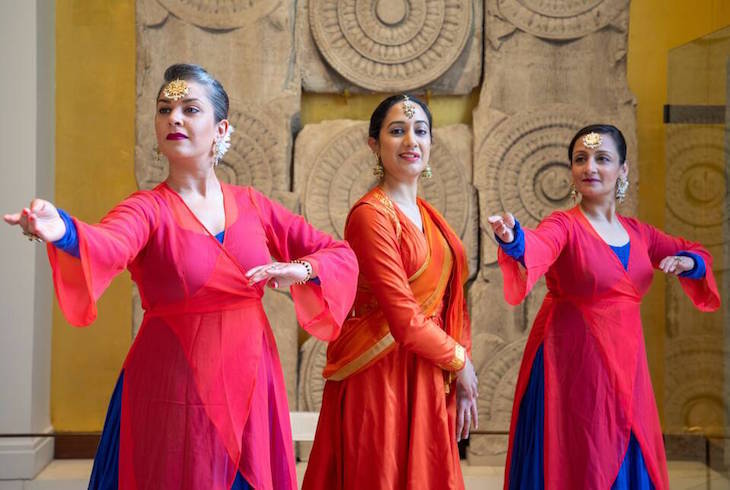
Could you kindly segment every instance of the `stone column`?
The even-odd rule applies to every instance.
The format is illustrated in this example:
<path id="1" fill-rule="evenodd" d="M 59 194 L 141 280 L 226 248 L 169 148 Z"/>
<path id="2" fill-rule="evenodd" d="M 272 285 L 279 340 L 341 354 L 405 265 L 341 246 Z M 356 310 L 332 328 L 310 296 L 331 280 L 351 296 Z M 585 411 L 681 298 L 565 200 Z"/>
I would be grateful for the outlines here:
<path id="1" fill-rule="evenodd" d="M 50 420 L 50 360 L 52 293 L 49 268 L 43 245 L 28 242 L 18 231 L 3 224 L 0 236 L 0 374 L 0 489 L 23 488 L 20 480 L 33 478 L 53 457 L 53 439 L 38 435 L 52 432 Z M 0 124 L 0 210 L 5 213 L 27 206 L 33 195 L 53 199 L 54 179 L 54 35 L 55 9 L 53 0 L 39 0 L 27 2 L 0 2 L 0 64 L 3 74 L 0 78 L 0 106 L 4 109 Z"/>

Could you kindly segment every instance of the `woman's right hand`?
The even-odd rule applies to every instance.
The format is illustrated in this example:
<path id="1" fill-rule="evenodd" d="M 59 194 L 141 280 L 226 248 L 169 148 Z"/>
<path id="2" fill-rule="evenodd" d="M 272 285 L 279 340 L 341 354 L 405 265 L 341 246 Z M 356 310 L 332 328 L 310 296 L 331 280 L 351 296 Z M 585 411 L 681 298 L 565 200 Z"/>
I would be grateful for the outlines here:
<path id="1" fill-rule="evenodd" d="M 496 235 L 505 243 L 510 243 L 514 240 L 515 236 L 514 232 L 515 222 L 514 216 L 510 212 L 506 212 L 499 215 L 493 215 L 488 217 L 487 220 Z"/>
<path id="2" fill-rule="evenodd" d="M 55 206 L 48 201 L 40 199 L 34 199 L 27 208 L 23 208 L 20 212 L 12 214 L 5 214 L 4 219 L 8 224 L 20 226 L 24 234 L 37 237 L 46 242 L 53 242 L 62 238 L 66 231 L 66 227 Z"/>

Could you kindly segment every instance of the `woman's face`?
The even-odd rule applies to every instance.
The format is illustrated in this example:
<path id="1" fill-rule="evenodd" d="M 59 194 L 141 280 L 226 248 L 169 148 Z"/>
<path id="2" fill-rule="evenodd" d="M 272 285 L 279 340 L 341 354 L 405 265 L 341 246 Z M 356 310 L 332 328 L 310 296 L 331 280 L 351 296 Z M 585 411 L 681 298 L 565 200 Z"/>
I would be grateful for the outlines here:
<path id="1" fill-rule="evenodd" d="M 172 162 L 178 160 L 204 160 L 208 159 L 212 162 L 214 144 L 217 138 L 224 137 L 229 122 L 225 120 L 215 123 L 214 108 L 208 97 L 207 88 L 195 82 L 187 81 L 188 94 L 177 100 L 167 99 L 163 90 L 158 98 L 155 120 L 155 127 L 159 150 Z"/>
<path id="2" fill-rule="evenodd" d="M 393 105 L 388 111 L 381 127 L 378 141 L 371 137 L 368 142 L 373 152 L 380 156 L 385 170 L 386 179 L 393 179 L 397 181 L 412 181 L 418 178 L 428 163 L 430 155 L 431 139 L 431 134 L 427 116 L 419 104 L 408 102 L 414 110 L 409 119 L 404 109 L 404 103 L 400 102 Z"/>
<path id="3" fill-rule="evenodd" d="M 583 200 L 599 201 L 604 199 L 615 200 L 616 184 L 618 177 L 628 177 L 628 161 L 621 164 L 615 141 L 610 135 L 600 134 L 600 144 L 594 148 L 587 146 L 583 137 L 578 138 L 574 147 L 571 165 L 572 178 L 576 189 L 582 196 Z"/>

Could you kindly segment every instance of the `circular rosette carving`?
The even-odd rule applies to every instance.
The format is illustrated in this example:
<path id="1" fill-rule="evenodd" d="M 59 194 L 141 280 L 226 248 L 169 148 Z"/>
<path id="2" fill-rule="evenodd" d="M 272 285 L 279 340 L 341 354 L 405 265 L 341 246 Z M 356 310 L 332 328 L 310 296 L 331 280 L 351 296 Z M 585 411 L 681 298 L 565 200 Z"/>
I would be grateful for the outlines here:
<path id="1" fill-rule="evenodd" d="M 230 115 L 229 120 L 235 130 L 231 137 L 231 146 L 215 170 L 220 180 L 232 184 L 253 186 L 265 194 L 270 196 L 273 190 L 285 187 L 289 177 L 284 174 L 284 166 L 281 162 L 284 157 L 281 149 L 289 146 L 288 142 L 280 141 L 281 132 L 274 129 L 272 122 L 252 112 L 243 113 L 235 112 Z"/>
<path id="2" fill-rule="evenodd" d="M 346 128 L 331 136 L 330 141 L 319 153 L 308 175 L 303 195 L 303 214 L 312 225 L 341 239 L 347 215 L 351 207 L 378 182 L 372 172 L 375 161 L 373 154 L 364 142 L 367 140 L 367 126 L 363 124 Z M 419 195 L 440 211 L 457 234 L 463 239 L 467 231 L 471 191 L 463 167 L 434 130 L 430 160 L 433 173 L 433 179 L 420 178 Z"/>
<path id="3" fill-rule="evenodd" d="M 413 89 L 424 86 L 441 76 L 456 60 L 464 49 L 472 28 L 472 0 L 343 0 L 336 2 L 329 0 L 309 0 L 309 17 L 312 35 L 319 50 L 330 65 L 341 75 L 354 84 L 374 91 L 397 91 Z"/>
<path id="4" fill-rule="evenodd" d="M 511 212 L 526 226 L 536 226 L 540 220 L 556 209 L 565 209 L 573 205 L 570 195 L 571 176 L 567 153 L 568 144 L 575 133 L 590 122 L 586 117 L 566 106 L 555 106 L 547 109 L 522 113 L 504 119 L 484 138 L 476 154 L 479 161 L 476 168 L 486 170 L 480 181 L 480 190 L 484 197 L 484 216 L 504 210 Z"/>
<path id="5" fill-rule="evenodd" d="M 485 363 L 479 369 L 478 376 L 480 383 L 478 405 L 478 410 L 480 417 L 480 426 L 489 431 L 504 431 L 509 430 L 516 385 L 525 344 L 525 338 L 509 343 L 505 343 L 493 353 Z"/>
<path id="6" fill-rule="evenodd" d="M 232 112 L 229 119 L 235 130 L 231 137 L 231 146 L 215 170 L 216 174 L 221 181 L 232 184 L 253 186 L 270 197 L 273 190 L 287 189 L 289 176 L 285 174 L 283 163 L 288 142 L 280 142 L 281 132 L 274 129 L 274 122 L 253 113 Z M 138 147 L 136 169 L 137 180 L 141 189 L 151 189 L 164 180 L 168 173 L 169 164 L 165 157 L 156 155 L 154 150 L 144 151 Z M 138 156 L 148 154 L 148 158 Z"/>
<path id="7" fill-rule="evenodd" d="M 699 432 L 711 435 L 723 435 L 725 425 L 725 399 L 723 381 L 723 367 L 726 362 L 721 341 L 716 338 L 706 337 L 683 337 L 672 342 L 669 347 L 666 359 L 667 372 L 666 381 L 666 390 L 667 396 L 664 403 L 667 429 L 670 433 Z"/>
<path id="8" fill-rule="evenodd" d="M 250 24 L 267 15 L 279 6 L 279 3 L 267 0 L 157 0 L 172 14 L 186 22 L 204 28 L 225 30 L 238 28 Z"/>
<path id="9" fill-rule="evenodd" d="M 685 126 L 677 125 L 667 128 L 667 154 L 666 201 L 668 212 L 667 227 L 671 233 L 685 236 L 701 242 L 706 246 L 720 245 L 727 240 L 724 231 L 727 203 L 730 198 L 725 163 L 730 157 L 725 148 L 725 132 L 721 126 Z"/>
<path id="10" fill-rule="evenodd" d="M 497 4 L 499 14 L 521 30 L 542 38 L 563 40 L 579 38 L 603 28 L 623 11 L 628 8 L 629 0 L 494 0 Z"/>
<path id="11" fill-rule="evenodd" d="M 322 374 L 326 364 L 326 357 L 327 343 L 319 340 L 313 337 L 311 337 L 303 343 L 300 349 L 300 360 L 298 390 L 298 396 L 299 410 L 304 411 L 318 412 L 321 407 L 322 398 L 325 382 Z"/>

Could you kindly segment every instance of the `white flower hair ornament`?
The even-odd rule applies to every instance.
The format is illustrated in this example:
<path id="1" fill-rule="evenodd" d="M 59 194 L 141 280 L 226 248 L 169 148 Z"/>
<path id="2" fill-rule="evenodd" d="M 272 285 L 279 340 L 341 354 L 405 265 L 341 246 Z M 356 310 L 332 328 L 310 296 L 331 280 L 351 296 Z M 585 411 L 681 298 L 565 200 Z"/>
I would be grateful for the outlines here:
<path id="1" fill-rule="evenodd" d="M 229 124 L 226 132 L 224 136 L 216 141 L 214 148 L 214 165 L 217 166 L 231 146 L 231 135 L 234 131 L 233 126 Z"/>

